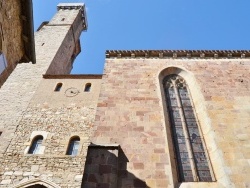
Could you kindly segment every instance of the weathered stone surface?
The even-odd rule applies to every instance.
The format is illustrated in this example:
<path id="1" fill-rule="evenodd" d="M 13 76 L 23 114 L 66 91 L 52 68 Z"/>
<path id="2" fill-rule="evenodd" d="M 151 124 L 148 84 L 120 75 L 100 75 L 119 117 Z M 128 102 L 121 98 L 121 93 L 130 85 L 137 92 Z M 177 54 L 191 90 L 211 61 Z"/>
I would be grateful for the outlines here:
<path id="1" fill-rule="evenodd" d="M 1 153 L 0 159 L 1 163 L 0 171 L 1 177 L 1 187 L 10 187 L 14 184 L 24 183 L 29 180 L 37 178 L 53 182 L 62 187 L 80 187 L 81 183 L 80 176 L 83 172 L 86 153 L 90 141 L 89 136 L 92 132 L 97 100 L 99 95 L 100 79 L 91 79 L 73 78 L 74 82 L 70 79 L 43 79 L 42 75 L 48 70 L 53 74 L 65 74 L 71 71 L 72 55 L 77 55 L 77 44 L 82 28 L 82 12 L 76 9 L 72 10 L 60 10 L 57 15 L 58 19 L 67 16 L 71 23 L 67 25 L 55 24 L 44 26 L 41 30 L 37 32 L 35 37 L 36 41 L 37 64 L 18 64 L 15 70 L 2 87 L 0 91 L 1 105 L 0 113 L 1 117 L 0 122 L 0 132 L 2 130 L 0 151 Z M 34 137 L 42 133 L 44 139 L 42 143 L 43 152 L 33 155 L 27 153 Z M 77 156 L 68 156 L 66 153 L 70 139 L 74 136 L 80 136 L 80 141 L 79 150 Z M 63 86 L 60 92 L 54 92 L 55 87 L 58 82 L 62 82 Z M 86 83 L 93 83 L 90 92 L 84 92 L 84 87 Z M 76 96 L 70 96 L 72 87 L 77 90 Z"/>
<path id="2" fill-rule="evenodd" d="M 11 176 L 13 173 L 13 171 L 9 171 L 11 172 L 5 172 L 4 175 L 9 176 Z"/>
<path id="3" fill-rule="evenodd" d="M 245 170 L 250 167 L 248 162 L 249 156 L 249 144 L 247 144 L 250 134 L 247 124 L 250 120 L 249 112 L 250 100 L 249 94 L 250 88 L 250 81 L 249 73 L 250 63 L 249 59 L 202 59 L 198 60 L 192 59 L 132 59 L 114 58 L 106 61 L 104 78 L 97 107 L 97 112 L 95 120 L 96 131 L 92 137 L 92 142 L 97 144 L 102 143 L 108 144 L 113 143 L 118 143 L 124 151 L 125 156 L 129 159 L 126 170 L 145 182 L 153 187 L 173 187 L 178 181 L 174 167 L 173 150 L 171 134 L 167 110 L 164 104 L 165 99 L 161 86 L 161 80 L 165 74 L 180 74 L 188 83 L 196 111 L 207 147 L 211 162 L 217 182 L 207 184 L 203 183 L 190 183 L 184 184 L 193 187 L 218 187 L 243 186 L 243 182 L 248 182 L 249 172 Z M 121 176 L 120 187 L 132 186 L 134 182 L 127 182 L 127 176 Z M 235 175 L 244 171 L 244 175 L 239 176 Z M 149 173 L 145 169 L 150 169 Z"/>
<path id="4" fill-rule="evenodd" d="M 2 180 L 0 184 L 4 185 L 9 184 L 11 183 L 11 179 L 5 179 L 7 180 Z"/>
<path id="5" fill-rule="evenodd" d="M 0 41 L 1 39 L 0 47 L 0 51 L 5 55 L 7 62 L 7 68 L 0 76 L 0 88 L 4 82 L 12 71 L 13 71 L 17 64 L 21 59 L 24 54 L 22 38 L 21 39 L 22 31 L 22 25 L 20 17 L 21 7 L 20 0 L 11 0 L 7 1 L 2 1 L 0 7 Z M 15 26 L 15 29 L 13 29 L 13 26 Z"/>
<path id="6" fill-rule="evenodd" d="M 83 176 L 84 175 L 76 175 L 74 179 L 76 180 L 74 181 L 80 181 L 81 183 Z"/>
<path id="7" fill-rule="evenodd" d="M 191 57 L 187 58 L 164 58 L 161 53 L 158 58 L 117 58 L 106 60 L 104 79 L 59 76 L 51 78 L 43 78 L 41 74 L 65 74 L 71 71 L 72 58 L 80 51 L 77 43 L 81 30 L 81 16 L 77 10 L 60 10 L 51 23 L 43 27 L 36 35 L 37 64 L 19 64 L 13 73 L 0 90 L 0 131 L 2 131 L 0 148 L 1 176 L 0 187 L 6 188 L 38 178 L 63 187 L 80 187 L 83 179 L 83 186 L 90 187 L 165 187 L 249 187 L 250 167 L 250 156 L 249 145 L 250 131 L 249 127 L 250 117 L 250 80 L 249 74 L 250 60 L 246 58 L 221 59 L 205 58 L 196 59 Z M 162 79 L 168 74 L 178 74 L 184 78 L 189 86 L 190 92 L 205 143 L 216 181 L 212 182 L 193 182 L 179 183 L 178 178 L 171 132 L 162 83 Z M 39 154 L 27 154 L 33 140 L 38 135 L 43 135 L 42 150 Z M 70 139 L 75 136 L 80 138 L 78 154 L 74 156 L 66 155 Z M 84 88 L 87 83 L 92 83 L 91 92 L 84 92 Z M 62 83 L 61 90 L 57 92 L 53 91 L 58 83 Z M 114 145 L 120 145 L 119 149 L 114 150 L 108 149 Z M 90 143 L 96 147 L 95 151 L 88 149 Z M 64 17 L 67 24 L 62 24 Z"/>

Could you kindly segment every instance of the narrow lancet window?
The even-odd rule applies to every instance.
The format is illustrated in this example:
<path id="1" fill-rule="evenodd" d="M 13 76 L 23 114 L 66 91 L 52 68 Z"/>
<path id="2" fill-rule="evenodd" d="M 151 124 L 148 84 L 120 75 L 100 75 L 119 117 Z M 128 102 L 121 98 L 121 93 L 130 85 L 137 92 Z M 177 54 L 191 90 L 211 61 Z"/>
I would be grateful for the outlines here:
<path id="1" fill-rule="evenodd" d="M 28 152 L 28 154 L 39 154 L 40 149 L 42 144 L 43 138 L 44 137 L 40 135 L 36 137 L 35 137 L 32 143 Z"/>
<path id="2" fill-rule="evenodd" d="M 207 154 L 204 141 L 199 127 L 195 112 L 189 92 L 188 86 L 183 78 L 178 75 L 169 75 L 163 80 L 163 84 L 166 98 L 172 133 L 173 142 L 175 151 L 176 165 L 177 163 L 179 182 L 193 182 L 195 181 L 208 182 L 214 181 L 208 155 Z"/>
<path id="3" fill-rule="evenodd" d="M 90 92 L 91 88 L 91 83 L 87 83 L 85 86 L 84 92 Z"/>
<path id="4" fill-rule="evenodd" d="M 73 156 L 77 155 L 79 147 L 80 139 L 79 137 L 74 137 L 70 140 L 66 155 L 70 155 Z"/>
<path id="5" fill-rule="evenodd" d="M 56 86 L 54 91 L 59 92 L 61 89 L 63 84 L 62 83 L 58 83 Z"/>

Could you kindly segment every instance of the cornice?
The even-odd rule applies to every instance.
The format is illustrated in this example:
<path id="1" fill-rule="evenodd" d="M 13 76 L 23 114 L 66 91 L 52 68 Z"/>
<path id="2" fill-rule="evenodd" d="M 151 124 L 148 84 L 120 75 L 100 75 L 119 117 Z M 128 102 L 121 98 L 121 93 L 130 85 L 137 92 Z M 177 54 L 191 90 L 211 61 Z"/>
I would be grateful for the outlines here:
<path id="1" fill-rule="evenodd" d="M 43 78 L 48 79 L 102 79 L 102 74 L 83 74 L 67 75 L 49 75 L 45 74 L 44 76 L 43 74 Z"/>
<path id="2" fill-rule="evenodd" d="M 250 50 L 107 50 L 106 53 L 106 58 L 199 58 L 203 59 L 208 58 L 250 58 Z"/>

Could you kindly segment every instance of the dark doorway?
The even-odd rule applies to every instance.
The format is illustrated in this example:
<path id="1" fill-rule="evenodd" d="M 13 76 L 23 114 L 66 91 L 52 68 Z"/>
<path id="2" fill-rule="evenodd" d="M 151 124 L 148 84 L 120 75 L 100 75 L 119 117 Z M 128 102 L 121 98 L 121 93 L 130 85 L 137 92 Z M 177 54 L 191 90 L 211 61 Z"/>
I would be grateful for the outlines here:
<path id="1" fill-rule="evenodd" d="M 36 185 L 29 186 L 28 188 L 46 188 L 48 187 L 38 184 L 34 184 Z"/>

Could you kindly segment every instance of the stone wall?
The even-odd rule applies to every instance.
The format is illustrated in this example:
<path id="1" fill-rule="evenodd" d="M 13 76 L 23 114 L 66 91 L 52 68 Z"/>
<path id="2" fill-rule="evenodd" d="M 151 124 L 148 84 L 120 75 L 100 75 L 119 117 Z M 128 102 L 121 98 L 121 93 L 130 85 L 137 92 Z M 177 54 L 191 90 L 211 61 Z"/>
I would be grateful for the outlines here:
<path id="1" fill-rule="evenodd" d="M 107 147 L 94 146 L 96 147 L 90 146 L 88 150 L 88 152 L 85 165 L 84 172 L 83 182 L 82 183 L 83 187 L 106 187 L 115 188 L 119 187 L 117 183 L 118 169 L 118 163 L 119 159 L 118 152 L 119 154 L 119 149 L 120 148 L 116 147 L 105 146 Z"/>
<path id="2" fill-rule="evenodd" d="M 71 132 L 74 133 L 74 129 L 78 134 L 81 127 L 82 143 L 83 148 L 86 140 L 85 135 L 85 131 L 90 124 L 90 120 L 82 120 L 83 117 L 78 112 L 82 111 L 84 115 L 88 115 L 91 120 L 91 115 L 95 112 L 88 99 L 86 107 L 84 106 L 79 107 L 72 101 L 57 109 L 56 106 L 49 106 L 45 103 L 31 102 L 33 97 L 42 93 L 46 96 L 44 91 L 38 88 L 46 90 L 48 86 L 42 86 L 42 82 L 45 82 L 42 75 L 46 73 L 51 63 L 56 60 L 61 62 L 60 67 L 69 67 L 63 63 L 74 53 L 75 47 L 80 44 L 74 42 L 69 44 L 68 41 L 78 41 L 78 38 L 73 37 L 74 33 L 70 24 L 65 25 L 57 24 L 45 26 L 35 34 L 37 62 L 36 64 L 26 63 L 18 64 L 15 70 L 1 88 L 0 93 L 0 103 L 1 107 L 0 112 L 0 132 L 2 132 L 0 139 L 1 143 L 0 148 L 0 159 L 1 163 L 0 172 L 1 178 L 0 187 L 7 187 L 17 183 L 25 177 L 18 175 L 33 171 L 30 166 L 35 165 L 37 159 L 42 161 L 49 160 L 42 157 L 26 156 L 24 153 L 31 141 L 31 135 L 33 131 L 45 131 L 48 136 L 44 143 L 48 145 L 47 152 L 51 150 L 50 145 L 52 146 L 56 143 L 50 142 L 51 138 L 67 137 L 69 140 L 69 136 L 65 135 L 61 132 L 53 136 L 55 129 L 68 132 L 70 126 L 73 126 Z M 82 21 L 78 17 L 82 18 L 82 14 L 79 14 L 80 10 L 73 9 L 71 16 L 73 21 L 71 24 L 76 24 L 74 20 Z M 42 128 L 43 122 L 50 123 L 60 122 L 55 127 L 47 125 Z M 59 148 L 58 152 L 47 155 L 62 155 L 63 149 Z M 74 127 L 80 120 L 76 118 L 81 118 L 81 123 L 78 130 Z M 53 113 L 64 113 L 55 117 L 54 121 L 52 117 Z M 55 82 L 53 87 L 47 92 L 54 93 Z M 69 123 L 71 117 L 76 120 Z M 60 127 L 62 123 L 67 123 L 64 127 Z M 79 27 L 76 32 L 77 36 L 79 35 Z M 62 140 L 62 148 L 66 145 Z M 13 173 L 17 170 L 18 177 Z M 37 126 L 41 126 L 41 130 L 38 130 Z M 52 168 L 48 167 L 46 172 L 46 173 Z M 81 93 L 84 89 L 80 88 Z M 64 11 L 58 11 L 59 14 Z M 77 160 L 72 158 L 72 161 Z"/>
<path id="3" fill-rule="evenodd" d="M 93 79 L 45 79 L 40 83 L 39 87 L 22 117 L 11 143 L 6 152 L 2 155 L 1 160 L 3 170 L 2 175 L 1 187 L 7 187 L 19 184 L 35 178 L 48 180 L 62 187 L 80 187 L 82 180 L 85 160 L 88 146 L 90 143 L 89 135 L 92 134 L 92 130 L 95 114 L 96 106 L 99 94 L 101 78 L 100 77 Z M 35 135 L 44 135 L 44 139 L 42 143 L 44 150 L 42 154 L 26 154 Z M 74 136 L 80 136 L 80 146 L 77 156 L 68 156 L 66 153 L 70 139 Z M 68 96 L 66 92 L 72 89 L 78 90 L 78 94 L 74 96 Z M 84 87 L 87 82 L 92 84 L 90 92 L 84 92 Z M 57 92 L 54 90 L 57 83 L 63 83 L 61 90 Z"/>
<path id="4" fill-rule="evenodd" d="M 10 75 L 8 79 L 2 87 L 0 91 L 0 96 L 1 100 L 0 102 L 1 108 L 0 113 L 1 117 L 0 122 L 0 131 L 2 132 L 1 139 L 0 153 L 4 153 L 8 144 L 13 136 L 17 126 L 24 112 L 28 106 L 29 102 L 38 88 L 40 83 L 42 79 L 42 75 L 45 74 L 51 62 L 60 56 L 62 62 L 72 56 L 73 50 L 69 50 L 70 46 L 66 43 L 70 40 L 72 40 L 72 32 L 70 29 L 70 25 L 56 25 L 54 26 L 44 26 L 40 31 L 35 34 L 36 48 L 36 55 L 37 62 L 36 64 L 26 63 L 18 64 L 14 72 Z M 74 10 L 75 17 L 80 16 L 76 10 Z M 72 46 L 73 49 L 75 46 Z"/>
<path id="5" fill-rule="evenodd" d="M 121 187 L 135 187 L 135 180 L 138 179 L 145 181 L 148 187 L 173 187 L 177 186 L 184 187 L 247 187 L 249 184 L 250 167 L 249 160 L 249 139 L 250 133 L 248 127 L 250 119 L 249 113 L 250 99 L 249 94 L 250 86 L 249 75 L 250 61 L 246 59 L 190 59 L 186 58 L 180 59 L 148 59 L 118 58 L 116 59 L 107 59 L 105 67 L 105 73 L 98 103 L 95 125 L 96 130 L 92 138 L 93 144 L 119 144 L 128 160 L 126 170 L 133 175 L 125 174 L 119 176 L 118 178 L 121 183 Z M 173 156 L 173 148 L 168 117 L 165 105 L 164 95 L 162 89 L 161 82 L 164 76 L 169 74 L 179 74 L 184 78 L 189 86 L 200 125 L 207 147 L 214 173 L 216 181 L 209 183 L 202 182 L 196 183 L 178 183 Z"/>
<path id="6" fill-rule="evenodd" d="M 48 24 L 41 29 L 42 30 L 46 30 L 50 29 L 55 33 L 58 31 L 55 28 L 56 25 L 58 29 L 62 28 L 59 26 L 68 26 L 69 31 L 63 42 L 63 44 L 53 60 L 50 65 L 50 66 L 46 72 L 46 74 L 70 74 L 71 70 L 73 67 L 73 63 L 75 58 L 80 52 L 81 51 L 79 41 L 78 41 L 81 33 L 84 28 L 82 17 L 82 12 L 78 10 L 59 10 L 59 11 Z M 53 34 L 50 36 L 54 37 L 57 35 Z M 46 45 L 45 42 L 44 45 Z"/>
<path id="7" fill-rule="evenodd" d="M 8 67 L 3 72 L 0 77 L 0 86 L 4 83 L 7 78 L 14 69 L 19 61 L 20 61 L 24 54 L 22 38 L 21 39 L 22 29 L 22 24 L 20 18 L 21 7 L 20 6 L 20 0 L 10 0 L 8 1 L 1 1 L 0 4 L 0 40 L 2 40 L 0 46 L 0 51 L 5 55 L 8 65 Z"/>

